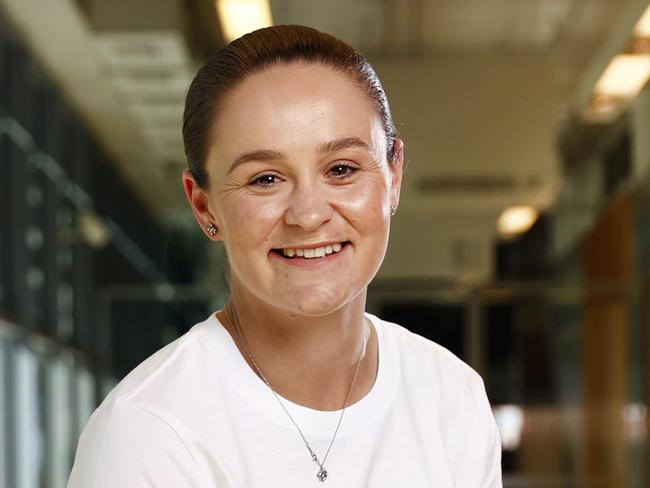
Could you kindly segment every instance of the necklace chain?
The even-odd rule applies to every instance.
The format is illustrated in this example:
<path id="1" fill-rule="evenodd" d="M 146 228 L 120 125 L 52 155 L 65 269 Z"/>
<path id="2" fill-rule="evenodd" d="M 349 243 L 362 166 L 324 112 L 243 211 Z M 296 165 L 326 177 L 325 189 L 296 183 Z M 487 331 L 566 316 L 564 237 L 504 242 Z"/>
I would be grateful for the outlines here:
<path id="1" fill-rule="evenodd" d="M 249 350 L 243 337 L 243 331 L 240 332 L 239 322 L 236 316 L 236 312 L 230 314 L 227 309 L 231 303 L 229 301 L 224 307 L 224 312 L 233 325 L 241 345 L 253 364 L 258 374 L 271 391 L 282 408 L 298 431 L 304 443 L 310 454 L 311 458 L 320 468 L 316 476 L 321 483 L 326 480 L 328 473 L 324 466 L 326 460 L 338 432 L 359 368 L 363 351 L 367 343 L 367 336 L 364 337 L 364 343 L 360 350 L 354 375 L 350 384 L 336 428 L 327 450 L 322 461 L 320 461 L 308 442 L 299 426 L 293 418 L 280 398 L 262 372 L 260 368 Z M 235 318 L 234 322 L 231 318 L 231 314 Z"/>

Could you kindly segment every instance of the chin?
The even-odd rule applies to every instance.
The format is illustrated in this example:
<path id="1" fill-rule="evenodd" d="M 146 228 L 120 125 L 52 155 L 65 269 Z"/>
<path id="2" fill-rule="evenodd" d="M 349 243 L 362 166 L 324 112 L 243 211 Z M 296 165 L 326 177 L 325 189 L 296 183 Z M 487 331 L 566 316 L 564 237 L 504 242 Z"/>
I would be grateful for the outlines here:
<path id="1" fill-rule="evenodd" d="M 342 306 L 343 302 L 337 302 L 336 304 L 328 302 L 327 303 L 311 301 L 306 302 L 300 302 L 291 304 L 291 310 L 298 314 L 306 316 L 324 316 L 334 312 Z"/>
<path id="2" fill-rule="evenodd" d="M 285 307 L 289 310 L 297 314 L 308 316 L 323 316 L 334 312 L 351 300 L 347 295 L 336 293 L 319 293 L 313 289 L 307 290 L 306 294 L 296 293 L 292 295 L 291 300 L 285 303 Z"/>

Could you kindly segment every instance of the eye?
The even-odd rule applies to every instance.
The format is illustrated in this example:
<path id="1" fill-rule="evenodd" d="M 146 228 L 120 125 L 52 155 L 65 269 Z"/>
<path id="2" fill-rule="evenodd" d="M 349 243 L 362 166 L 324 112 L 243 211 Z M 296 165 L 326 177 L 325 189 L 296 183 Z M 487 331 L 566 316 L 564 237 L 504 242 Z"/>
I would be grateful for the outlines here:
<path id="1" fill-rule="evenodd" d="M 274 174 L 264 174 L 250 181 L 249 184 L 250 186 L 263 187 L 269 187 L 273 185 L 276 181 L 278 177 Z"/>
<path id="2" fill-rule="evenodd" d="M 334 175 L 338 179 L 343 179 L 348 177 L 358 170 L 357 168 L 345 163 L 338 163 L 330 168 Z"/>

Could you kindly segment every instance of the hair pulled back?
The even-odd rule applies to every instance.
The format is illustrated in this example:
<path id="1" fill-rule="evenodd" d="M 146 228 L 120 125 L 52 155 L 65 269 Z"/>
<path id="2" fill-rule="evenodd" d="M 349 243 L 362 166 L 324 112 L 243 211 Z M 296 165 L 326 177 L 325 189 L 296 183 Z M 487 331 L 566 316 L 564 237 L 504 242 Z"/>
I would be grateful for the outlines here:
<path id="1" fill-rule="evenodd" d="M 205 165 L 213 128 L 218 112 L 219 103 L 234 87 L 248 76 L 271 65 L 283 62 L 304 61 L 324 64 L 340 72 L 348 74 L 359 83 L 375 106 L 386 135 L 388 162 L 394 161 L 396 133 L 386 95 L 375 71 L 365 57 L 343 41 L 312 28 L 298 25 L 278 25 L 253 31 L 233 41 L 211 56 L 199 70 L 190 85 L 186 97 L 182 128 L 185 152 L 190 170 L 199 187 L 208 188 L 208 177 Z"/>

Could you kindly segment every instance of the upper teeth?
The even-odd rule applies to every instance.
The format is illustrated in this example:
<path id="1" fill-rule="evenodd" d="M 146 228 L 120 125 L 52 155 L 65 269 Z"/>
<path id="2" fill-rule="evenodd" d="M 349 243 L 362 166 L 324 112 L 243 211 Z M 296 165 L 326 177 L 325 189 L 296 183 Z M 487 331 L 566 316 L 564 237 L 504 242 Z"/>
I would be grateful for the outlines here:
<path id="1" fill-rule="evenodd" d="M 288 257 L 292 257 L 296 255 L 300 257 L 308 258 L 312 258 L 321 257 L 327 254 L 337 253 L 341 250 L 342 246 L 339 242 L 335 244 L 317 248 L 305 249 L 294 249 L 288 248 L 282 250 L 284 255 Z"/>

